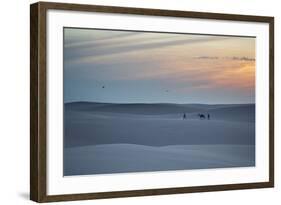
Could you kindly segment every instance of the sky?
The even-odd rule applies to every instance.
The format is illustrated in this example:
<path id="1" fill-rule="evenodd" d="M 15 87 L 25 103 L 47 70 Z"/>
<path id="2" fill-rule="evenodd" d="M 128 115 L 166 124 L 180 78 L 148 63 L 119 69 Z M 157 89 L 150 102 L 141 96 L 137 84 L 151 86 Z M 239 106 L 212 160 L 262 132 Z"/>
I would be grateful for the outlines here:
<path id="1" fill-rule="evenodd" d="M 68 28 L 64 28 L 64 102 L 85 101 L 115 103 L 180 103 L 185 104 L 192 103 L 215 104 L 255 103 L 255 37 L 216 36 L 212 35 L 184 34 L 131 31 Z"/>

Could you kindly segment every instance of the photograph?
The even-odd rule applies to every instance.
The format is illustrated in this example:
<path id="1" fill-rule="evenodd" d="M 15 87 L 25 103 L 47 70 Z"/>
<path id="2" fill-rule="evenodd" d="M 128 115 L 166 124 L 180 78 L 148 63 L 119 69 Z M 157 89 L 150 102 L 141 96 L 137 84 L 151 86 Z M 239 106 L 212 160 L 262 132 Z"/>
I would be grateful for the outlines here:
<path id="1" fill-rule="evenodd" d="M 64 27 L 63 32 L 63 168 L 63 176 L 67 176 L 148 172 L 255 167 L 255 88 L 256 36 L 211 35 L 196 33 L 183 33 L 86 28 Z"/>
<path id="2" fill-rule="evenodd" d="M 253 15 L 250 11 L 245 13 L 198 10 L 161 9 L 157 8 L 49 2 L 38 2 L 30 5 L 30 180 L 30 200 L 38 202 L 51 202 L 163 195 L 249 189 L 273 188 L 275 175 L 274 152 L 274 43 L 274 16 Z"/>

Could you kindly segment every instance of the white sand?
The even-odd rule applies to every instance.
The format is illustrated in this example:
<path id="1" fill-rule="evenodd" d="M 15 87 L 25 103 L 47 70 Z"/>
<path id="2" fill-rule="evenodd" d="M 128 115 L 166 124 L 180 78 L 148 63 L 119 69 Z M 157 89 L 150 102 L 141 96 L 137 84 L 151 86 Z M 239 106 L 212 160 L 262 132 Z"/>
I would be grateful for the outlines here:
<path id="1" fill-rule="evenodd" d="M 254 166 L 255 150 L 255 108 L 254 104 L 240 105 L 208 105 L 194 104 L 188 105 L 166 104 L 115 104 L 93 103 L 72 103 L 65 106 L 64 168 L 65 175 L 108 173 L 161 170 L 192 169 L 249 166 Z M 200 120 L 197 114 L 211 114 L 211 119 Z M 187 120 L 182 119 L 183 113 L 187 113 Z"/>
<path id="2" fill-rule="evenodd" d="M 251 145 L 189 145 L 157 147 L 140 145 L 126 144 L 108 144 L 106 145 L 97 145 L 77 147 L 67 148 L 65 149 L 64 170 L 64 175 L 81 175 L 115 173 L 130 172 L 174 170 L 195 169 L 217 168 L 234 167 L 240 167 L 255 166 L 255 147 Z"/>

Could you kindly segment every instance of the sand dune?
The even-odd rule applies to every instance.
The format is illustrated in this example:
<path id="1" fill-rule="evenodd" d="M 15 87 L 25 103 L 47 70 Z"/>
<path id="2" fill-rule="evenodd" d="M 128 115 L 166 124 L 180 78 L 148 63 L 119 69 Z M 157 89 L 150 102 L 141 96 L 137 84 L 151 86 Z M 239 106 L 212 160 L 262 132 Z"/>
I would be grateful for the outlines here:
<path id="1" fill-rule="evenodd" d="M 215 105 L 195 104 L 170 104 L 166 103 L 150 104 L 121 104 L 103 103 L 81 102 L 75 102 L 73 103 L 65 103 L 65 111 L 77 111 L 91 113 L 101 113 L 105 114 L 110 112 L 112 116 L 115 114 L 120 114 L 120 117 L 125 115 L 123 114 L 132 115 L 145 115 L 148 117 L 161 117 L 168 117 L 181 118 L 184 113 L 188 114 L 188 117 L 194 119 L 198 119 L 198 113 L 201 113 L 205 115 L 210 114 L 212 119 L 219 120 L 254 122 L 255 120 L 255 104 L 219 104 Z"/>
<path id="2" fill-rule="evenodd" d="M 250 105 L 244 105 L 234 106 L 224 107 L 212 109 L 208 111 L 214 119 L 218 119 L 225 120 L 250 122 L 255 122 L 255 106 L 252 104 L 248 104 Z"/>
<path id="3" fill-rule="evenodd" d="M 193 112 L 201 110 L 202 109 L 190 106 L 189 106 L 177 104 L 168 104 L 164 103 L 152 104 L 144 104 L 146 103 L 140 104 L 135 103 L 127 104 L 121 104 L 99 103 L 94 103 L 81 102 L 77 103 L 69 103 L 65 105 L 66 109 L 85 111 L 85 110 L 94 112 L 96 111 L 100 112 L 119 113 L 135 114 L 150 115 L 167 114 L 174 113 Z"/>
<path id="4" fill-rule="evenodd" d="M 254 166 L 255 150 L 255 104 L 233 105 L 174 104 L 118 104 L 78 102 L 65 104 L 64 111 L 64 175 L 92 174 L 148 171 L 212 168 Z M 210 114 L 212 119 L 200 120 L 197 113 Z M 187 119 L 183 120 L 183 113 L 187 113 Z"/>
<path id="5" fill-rule="evenodd" d="M 255 166 L 255 147 L 250 145 L 189 145 L 156 147 L 140 145 L 126 144 L 109 144 L 105 145 L 99 145 L 69 148 L 65 149 L 64 171 L 64 175 L 80 175 L 116 173 L 154 171 L 195 169 L 240 167 Z"/>
<path id="6" fill-rule="evenodd" d="M 160 105 L 159 110 L 166 110 L 171 107 L 167 114 L 155 114 L 147 115 L 147 110 L 142 110 L 150 106 L 148 105 L 132 105 L 127 109 L 125 105 L 118 106 L 117 111 L 113 112 L 114 105 L 110 104 L 96 104 L 87 103 L 86 106 L 77 103 L 74 108 L 67 105 L 65 111 L 65 147 L 89 145 L 118 143 L 137 144 L 153 146 L 200 144 L 255 144 L 255 124 L 250 120 L 246 121 L 247 117 L 253 119 L 254 117 L 252 106 L 248 106 L 241 105 L 237 106 L 231 105 L 227 107 L 222 105 L 221 108 L 210 108 L 208 113 L 211 113 L 211 120 L 199 120 L 197 113 L 187 113 L 187 120 L 182 120 L 182 113 L 171 113 L 178 106 L 166 104 Z M 140 114 L 127 112 L 132 110 L 132 107 L 137 107 L 135 108 L 144 111 Z M 104 106 L 110 108 L 111 112 L 105 112 Z M 125 111 L 121 114 L 121 108 Z M 189 105 L 182 105 L 186 107 Z"/>

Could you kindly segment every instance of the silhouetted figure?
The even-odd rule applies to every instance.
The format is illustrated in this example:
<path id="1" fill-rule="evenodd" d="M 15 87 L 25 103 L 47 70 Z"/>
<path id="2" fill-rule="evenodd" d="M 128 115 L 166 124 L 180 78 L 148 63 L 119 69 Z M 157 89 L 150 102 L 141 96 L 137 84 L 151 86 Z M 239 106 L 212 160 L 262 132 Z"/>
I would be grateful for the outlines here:
<path id="1" fill-rule="evenodd" d="M 102 88 L 105 88 L 105 86 L 102 86 Z"/>
<path id="2" fill-rule="evenodd" d="M 205 119 L 205 115 L 203 114 L 198 114 L 199 118 L 201 119 Z"/>
<path id="3" fill-rule="evenodd" d="M 186 118 L 186 113 L 184 113 L 183 116 L 183 120 L 187 119 Z"/>
<path id="4" fill-rule="evenodd" d="M 208 116 L 208 120 L 210 120 L 210 114 L 208 112 L 207 118 Z"/>

